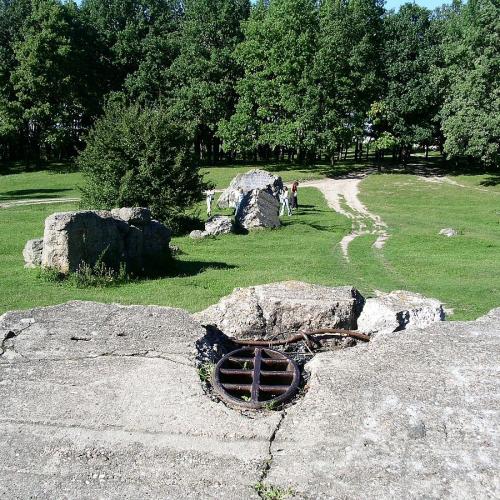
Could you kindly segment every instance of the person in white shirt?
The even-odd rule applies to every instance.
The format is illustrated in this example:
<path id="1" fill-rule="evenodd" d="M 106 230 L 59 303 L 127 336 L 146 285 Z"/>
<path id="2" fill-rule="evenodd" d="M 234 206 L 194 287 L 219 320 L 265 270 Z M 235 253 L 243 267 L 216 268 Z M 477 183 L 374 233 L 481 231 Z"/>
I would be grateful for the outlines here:
<path id="1" fill-rule="evenodd" d="M 211 215 L 212 209 L 212 205 L 214 198 L 215 194 L 215 190 L 208 190 L 205 192 L 206 196 L 207 212 L 207 216 L 210 217 Z"/>
<path id="2" fill-rule="evenodd" d="M 281 204 L 281 206 L 279 216 L 283 216 L 285 209 L 289 217 L 291 213 L 289 202 L 289 196 L 288 189 L 286 186 L 280 191 L 279 196 L 279 200 Z"/>
<path id="3" fill-rule="evenodd" d="M 239 188 L 236 199 L 235 204 L 235 214 L 236 216 L 238 212 L 242 201 L 244 197 L 243 189 L 241 188 Z"/>

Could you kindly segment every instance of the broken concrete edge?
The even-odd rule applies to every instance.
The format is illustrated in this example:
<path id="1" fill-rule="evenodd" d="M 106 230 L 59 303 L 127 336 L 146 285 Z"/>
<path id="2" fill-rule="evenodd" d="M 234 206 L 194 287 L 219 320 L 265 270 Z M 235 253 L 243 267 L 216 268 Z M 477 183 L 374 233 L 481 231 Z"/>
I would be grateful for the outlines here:
<path id="1" fill-rule="evenodd" d="M 102 263 L 116 271 L 120 270 L 125 264 L 128 272 L 139 274 L 149 274 L 165 269 L 170 265 L 171 255 L 170 246 L 172 231 L 163 224 L 152 218 L 150 210 L 143 207 L 122 207 L 110 211 L 102 210 L 84 210 L 52 213 L 44 220 L 44 233 L 43 238 L 29 240 L 22 251 L 26 267 L 39 267 L 53 269 L 63 274 L 75 273 L 84 265 L 92 266 Z"/>
<path id="2" fill-rule="evenodd" d="M 214 325 L 229 336 L 240 339 L 275 339 L 282 335 L 325 328 L 338 328 L 350 330 L 357 330 L 368 335 L 376 335 L 381 332 L 391 332 L 429 326 L 433 322 L 446 320 L 445 310 L 442 302 L 438 299 L 430 298 L 416 292 L 397 290 L 385 293 L 378 292 L 375 297 L 364 298 L 360 292 L 352 285 L 338 286 L 327 286 L 292 280 L 237 288 L 214 304 L 192 316 L 201 323 Z"/>

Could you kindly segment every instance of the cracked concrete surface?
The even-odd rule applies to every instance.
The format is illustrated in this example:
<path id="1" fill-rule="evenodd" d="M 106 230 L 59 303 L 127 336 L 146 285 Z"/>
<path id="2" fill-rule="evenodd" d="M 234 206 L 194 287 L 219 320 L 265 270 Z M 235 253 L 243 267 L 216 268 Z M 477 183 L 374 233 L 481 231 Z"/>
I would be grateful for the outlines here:
<path id="1" fill-rule="evenodd" d="M 254 486 L 261 482 L 292 492 L 296 498 L 499 498 L 499 395 L 498 356 L 500 341 L 500 319 L 497 310 L 475 322 L 437 323 L 425 329 L 377 336 L 370 344 L 319 354 L 309 363 L 310 387 L 304 398 L 281 412 L 256 412 L 246 416 L 210 399 L 203 391 L 195 367 L 195 343 L 206 331 L 183 311 L 171 308 L 72 302 L 64 305 L 7 313 L 0 318 L 0 424 L 3 432 L 0 442 L 0 495 L 6 498 L 258 498 Z"/>

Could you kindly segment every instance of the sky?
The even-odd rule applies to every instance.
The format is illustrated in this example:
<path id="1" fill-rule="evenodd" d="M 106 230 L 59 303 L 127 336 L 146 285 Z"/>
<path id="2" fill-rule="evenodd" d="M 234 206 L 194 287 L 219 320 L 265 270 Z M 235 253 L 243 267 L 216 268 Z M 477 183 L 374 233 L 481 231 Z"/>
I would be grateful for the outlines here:
<path id="1" fill-rule="evenodd" d="M 432 10 L 433 9 L 440 6 L 444 3 L 450 3 L 445 0 L 416 0 L 415 3 L 421 6 L 426 7 Z M 385 7 L 388 10 L 393 9 L 397 10 L 402 4 L 407 3 L 408 0 L 386 0 Z"/>

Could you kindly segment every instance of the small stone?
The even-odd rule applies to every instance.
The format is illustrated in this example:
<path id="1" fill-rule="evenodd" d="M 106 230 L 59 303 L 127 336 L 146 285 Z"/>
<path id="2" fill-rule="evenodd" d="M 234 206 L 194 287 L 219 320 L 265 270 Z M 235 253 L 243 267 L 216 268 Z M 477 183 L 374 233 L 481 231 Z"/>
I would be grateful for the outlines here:
<path id="1" fill-rule="evenodd" d="M 442 235 L 448 237 L 455 237 L 459 235 L 459 232 L 456 230 L 452 228 L 445 228 L 440 230 L 439 235 Z"/>
<path id="2" fill-rule="evenodd" d="M 43 242 L 43 238 L 34 239 L 28 240 L 23 250 L 23 255 L 25 263 L 25 267 L 29 268 L 33 268 L 41 265 L 42 260 Z"/>
<path id="3" fill-rule="evenodd" d="M 201 239 L 209 235 L 206 234 L 205 231 L 197 230 L 193 230 L 189 235 L 190 238 L 195 239 Z"/>
<path id="4" fill-rule="evenodd" d="M 227 216 L 216 215 L 208 219 L 205 224 L 205 231 L 204 231 L 207 235 L 214 236 L 231 233 L 233 229 L 233 224 L 231 218 Z"/>

